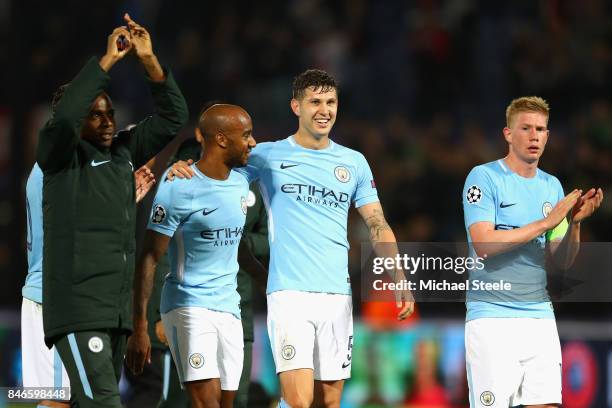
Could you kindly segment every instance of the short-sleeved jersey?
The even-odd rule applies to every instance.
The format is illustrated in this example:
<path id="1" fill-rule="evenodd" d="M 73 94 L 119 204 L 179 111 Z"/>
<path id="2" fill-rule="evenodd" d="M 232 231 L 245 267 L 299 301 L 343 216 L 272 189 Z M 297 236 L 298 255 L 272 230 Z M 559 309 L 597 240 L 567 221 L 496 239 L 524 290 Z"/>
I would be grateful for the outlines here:
<path id="1" fill-rule="evenodd" d="M 562 186 L 557 178 L 539 169 L 533 178 L 525 178 L 511 171 L 501 159 L 496 161 L 477 166 L 468 174 L 463 191 L 463 202 L 465 225 L 470 243 L 469 227 L 476 222 L 488 222 L 493 224 L 496 230 L 508 230 L 521 227 L 546 217 L 560 199 L 564 197 Z M 483 294 L 476 295 L 470 291 L 467 292 L 467 320 L 492 317 L 515 317 L 554 318 L 553 309 L 546 290 L 545 253 L 546 233 L 511 251 L 487 258 L 484 262 L 485 267 L 481 270 L 474 269 L 470 271 L 470 280 L 478 280 L 489 282 L 504 280 L 512 285 L 512 291 L 499 291 L 487 293 L 483 300 Z"/>
<path id="2" fill-rule="evenodd" d="M 171 182 L 165 181 L 160 185 L 153 204 L 148 229 L 172 237 L 169 246 L 170 272 L 166 278 L 162 292 L 160 310 L 162 314 L 179 307 L 203 307 L 213 310 L 231 313 L 240 319 L 239 295 L 236 291 L 239 266 L 237 260 L 238 247 L 243 231 L 246 217 L 249 186 L 245 177 L 236 171 L 231 171 L 228 178 L 222 181 L 209 178 L 192 165 L 195 175 L 190 179 L 177 179 Z"/>
<path id="3" fill-rule="evenodd" d="M 291 136 L 280 141 L 258 144 L 251 153 L 247 167 L 237 170 L 248 176 L 250 181 L 258 179 L 261 191 L 268 213 L 268 233 L 270 245 L 270 261 L 267 293 L 282 290 L 294 290 L 326 293 L 351 294 L 348 266 L 347 216 L 352 202 L 359 207 L 379 200 L 370 167 L 362 154 L 331 141 L 327 148 L 319 150 L 308 149 L 301 146 Z"/>
<path id="4" fill-rule="evenodd" d="M 43 174 L 39 166 L 35 163 L 28 178 L 26 186 L 26 205 L 27 227 L 27 244 L 28 272 L 22 292 L 22 296 L 37 303 L 42 303 L 42 265 L 43 243 L 43 225 L 42 206 Z"/>

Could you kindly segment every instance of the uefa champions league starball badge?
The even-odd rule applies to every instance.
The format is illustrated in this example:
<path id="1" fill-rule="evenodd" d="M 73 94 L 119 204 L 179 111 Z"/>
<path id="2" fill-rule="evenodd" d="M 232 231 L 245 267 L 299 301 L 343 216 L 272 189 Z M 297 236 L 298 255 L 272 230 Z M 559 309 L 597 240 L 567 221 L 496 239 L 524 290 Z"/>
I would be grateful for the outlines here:
<path id="1" fill-rule="evenodd" d="M 479 202 L 481 200 L 482 196 L 482 190 L 476 185 L 472 185 L 468 190 L 466 194 L 466 198 L 469 204 L 475 204 Z"/>
<path id="2" fill-rule="evenodd" d="M 165 220 L 166 216 L 166 211 L 163 206 L 159 205 L 156 205 L 154 209 L 152 215 L 151 220 L 153 224 L 159 224 L 163 222 Z"/>

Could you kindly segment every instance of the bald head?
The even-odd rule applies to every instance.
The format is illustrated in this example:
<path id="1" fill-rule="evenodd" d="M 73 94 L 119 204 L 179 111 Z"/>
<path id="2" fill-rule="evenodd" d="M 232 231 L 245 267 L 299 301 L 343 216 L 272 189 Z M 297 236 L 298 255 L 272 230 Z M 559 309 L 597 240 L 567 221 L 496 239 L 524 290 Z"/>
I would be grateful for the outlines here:
<path id="1" fill-rule="evenodd" d="M 229 168 L 245 166 L 247 162 L 248 156 L 251 150 L 256 144 L 252 134 L 253 130 L 252 122 L 249 114 L 242 108 L 236 105 L 226 104 L 216 104 L 208 108 L 201 114 L 196 132 L 196 136 L 202 144 L 204 158 L 216 158 L 226 164 Z"/>
<path id="2" fill-rule="evenodd" d="M 229 104 L 215 104 L 202 113 L 199 120 L 198 127 L 205 140 L 209 140 L 219 133 L 227 134 L 243 128 L 247 125 L 250 127 L 251 121 L 250 115 L 240 106 Z"/>

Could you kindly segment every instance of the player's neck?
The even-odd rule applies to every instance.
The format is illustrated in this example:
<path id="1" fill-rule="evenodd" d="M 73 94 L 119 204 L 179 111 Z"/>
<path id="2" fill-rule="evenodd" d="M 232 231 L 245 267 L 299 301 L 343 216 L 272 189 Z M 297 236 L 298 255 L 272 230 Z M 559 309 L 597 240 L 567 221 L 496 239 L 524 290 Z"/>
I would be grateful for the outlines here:
<path id="1" fill-rule="evenodd" d="M 531 163 L 526 162 L 522 160 L 511 154 L 508 154 L 503 160 L 510 170 L 522 177 L 526 178 L 530 178 L 535 177 L 537 173 L 538 161 Z"/>
<path id="2" fill-rule="evenodd" d="M 224 161 L 220 155 L 207 154 L 207 150 L 205 150 L 200 160 L 196 164 L 196 166 L 203 174 L 212 179 L 221 180 L 226 180 L 229 176 L 231 169 Z"/>
<path id="3" fill-rule="evenodd" d="M 297 144 L 303 147 L 308 149 L 319 150 L 326 149 L 329 145 L 329 138 L 327 135 L 320 138 L 315 137 L 306 131 L 301 129 L 297 129 L 299 130 L 293 135 L 293 138 Z"/>

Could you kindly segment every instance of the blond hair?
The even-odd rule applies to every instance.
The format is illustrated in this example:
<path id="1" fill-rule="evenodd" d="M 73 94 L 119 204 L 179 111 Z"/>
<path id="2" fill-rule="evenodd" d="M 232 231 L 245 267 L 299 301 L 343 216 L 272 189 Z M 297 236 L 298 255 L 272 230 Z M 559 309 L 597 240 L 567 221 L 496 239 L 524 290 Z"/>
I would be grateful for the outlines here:
<path id="1" fill-rule="evenodd" d="M 514 99 L 508 106 L 506 109 L 506 126 L 510 127 L 512 121 L 517 114 L 523 112 L 533 112 L 542 113 L 548 119 L 550 110 L 547 101 L 540 97 L 536 96 L 527 96 Z"/>

